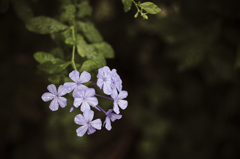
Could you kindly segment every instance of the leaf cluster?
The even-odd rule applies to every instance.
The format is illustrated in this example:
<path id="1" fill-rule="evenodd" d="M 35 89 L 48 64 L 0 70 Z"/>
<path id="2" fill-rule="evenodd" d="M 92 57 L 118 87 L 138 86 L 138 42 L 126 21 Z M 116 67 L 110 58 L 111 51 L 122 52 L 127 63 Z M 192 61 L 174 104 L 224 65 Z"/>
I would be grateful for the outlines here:
<path id="1" fill-rule="evenodd" d="M 122 2 L 124 6 L 124 11 L 127 12 L 131 9 L 133 3 L 137 9 L 137 13 L 133 16 L 136 18 L 137 18 L 139 14 L 144 18 L 142 19 L 148 19 L 147 13 L 148 14 L 156 14 L 160 12 L 161 10 L 157 5 L 151 2 L 145 2 L 141 3 L 140 0 L 137 4 L 134 0 L 122 0 Z M 143 12 L 144 11 L 146 12 Z"/>
<path id="2" fill-rule="evenodd" d="M 33 11 L 27 2 L 28 1 L 20 0 L 18 2 L 14 2 L 15 10 L 18 15 L 25 23 L 27 29 L 32 32 L 39 34 L 49 34 L 56 45 L 54 49 L 48 52 L 39 51 L 34 54 L 34 57 L 37 62 L 39 62 L 38 69 L 50 75 L 48 79 L 51 82 L 55 84 L 59 83 L 61 80 L 66 79 L 67 71 L 68 66 L 72 65 L 73 69 L 75 69 L 81 72 L 84 71 L 95 71 L 99 68 L 106 65 L 106 58 L 114 58 L 114 51 L 110 44 L 104 41 L 100 33 L 93 23 L 91 22 L 90 17 L 92 12 L 92 8 L 86 0 L 80 3 L 75 3 L 71 2 L 65 3 L 63 0 L 59 8 L 60 14 L 54 18 L 45 16 L 41 16 L 33 17 Z M 25 11 L 21 13 L 21 9 L 25 9 Z M 76 57 L 75 56 L 75 51 L 77 52 Z"/>

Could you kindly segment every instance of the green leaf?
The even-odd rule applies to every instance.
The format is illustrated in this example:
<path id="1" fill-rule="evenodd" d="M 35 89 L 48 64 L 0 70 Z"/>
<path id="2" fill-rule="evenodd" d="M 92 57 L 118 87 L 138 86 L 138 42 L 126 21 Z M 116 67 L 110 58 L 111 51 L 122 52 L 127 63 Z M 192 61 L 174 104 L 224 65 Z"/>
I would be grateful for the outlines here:
<path id="1" fill-rule="evenodd" d="M 106 65 L 106 61 L 102 53 L 98 52 L 95 46 L 93 45 L 85 45 L 83 46 L 85 50 L 86 56 L 88 60 L 84 62 L 80 70 L 81 71 L 91 71 L 98 68 L 102 67 Z"/>
<path id="2" fill-rule="evenodd" d="M 45 52 L 36 52 L 34 55 L 35 60 L 39 62 L 40 64 L 48 61 L 52 61 L 56 60 L 53 55 Z"/>
<path id="3" fill-rule="evenodd" d="M 132 4 L 132 0 L 122 0 L 122 2 L 124 6 L 124 11 L 127 12 L 131 9 Z"/>
<path id="4" fill-rule="evenodd" d="M 80 5 L 77 5 L 78 10 L 79 9 L 77 13 L 77 17 L 82 18 L 86 16 L 90 16 L 92 12 L 92 10 L 91 6 L 87 3 L 83 3 L 85 2 L 81 3 Z"/>
<path id="5" fill-rule="evenodd" d="M 49 82 L 50 82 L 54 84 L 58 84 L 60 82 L 61 78 L 61 76 L 59 75 L 54 75 L 52 76 L 51 76 L 48 78 Z"/>
<path id="6" fill-rule="evenodd" d="M 78 44 L 75 46 L 77 46 L 77 50 L 78 54 L 82 57 L 85 57 L 85 50 L 83 46 Z"/>
<path id="7" fill-rule="evenodd" d="M 31 8 L 26 0 L 11 0 L 12 5 L 13 3 L 13 8 L 16 14 L 22 21 L 26 22 L 30 19 L 34 17 L 33 14 L 33 12 Z"/>
<path id="8" fill-rule="evenodd" d="M 59 73 L 63 71 L 66 67 L 72 63 L 71 61 L 63 61 L 59 59 L 54 60 L 56 61 L 48 61 L 43 63 L 39 65 L 38 66 L 39 69 L 46 72 L 50 74 Z"/>
<path id="9" fill-rule="evenodd" d="M 80 72 L 85 71 L 89 72 L 101 67 L 102 67 L 101 63 L 97 62 L 99 61 L 91 60 L 86 60 L 83 64 L 80 70 Z"/>
<path id="10" fill-rule="evenodd" d="M 85 42 L 87 41 L 85 41 L 83 36 L 79 34 L 76 34 L 76 40 L 77 44 L 84 45 L 88 44 Z"/>
<path id="11" fill-rule="evenodd" d="M 67 29 L 67 30 L 60 33 L 62 37 L 63 35 L 64 39 L 66 39 L 73 36 L 72 35 L 71 29 Z"/>
<path id="12" fill-rule="evenodd" d="M 76 34 L 76 42 L 77 50 L 78 54 L 82 57 L 85 57 L 85 52 L 84 45 L 87 45 L 86 41 L 84 40 L 83 36 L 79 35 L 81 34 Z"/>
<path id="13" fill-rule="evenodd" d="M 83 45 L 82 47 L 84 48 L 86 55 L 87 59 L 95 60 L 98 54 L 97 50 L 96 50 L 95 46 L 91 45 Z"/>
<path id="14" fill-rule="evenodd" d="M 9 0 L 0 0 L 0 14 L 2 14 L 6 12 L 7 12 L 8 8 L 9 8 L 10 2 Z"/>
<path id="15" fill-rule="evenodd" d="M 76 40 L 75 42 L 72 37 L 68 37 L 65 41 L 66 44 L 71 45 L 75 45 L 76 44 Z"/>
<path id="16" fill-rule="evenodd" d="M 48 34 L 57 32 L 62 31 L 68 28 L 69 27 L 61 23 L 54 19 L 47 17 L 43 16 L 39 16 L 31 19 L 26 23 L 26 28 L 30 31 L 41 34 Z"/>
<path id="17" fill-rule="evenodd" d="M 139 3 L 139 7 L 140 7 L 148 13 L 151 14 L 156 14 L 160 12 L 161 10 L 162 9 L 158 8 L 158 6 L 151 2 L 145 2 L 140 4 Z"/>
<path id="18" fill-rule="evenodd" d="M 67 4 L 69 5 L 64 5 L 63 7 L 65 11 L 63 12 L 62 13 L 60 17 L 60 20 L 63 22 L 70 22 L 68 23 L 73 24 L 74 18 L 75 20 L 75 15 L 76 9 L 74 5 L 72 4 Z"/>
<path id="19" fill-rule="evenodd" d="M 105 58 L 114 58 L 114 51 L 112 47 L 111 48 L 111 44 L 110 46 L 107 42 L 104 42 L 100 43 L 95 43 L 91 45 L 95 46 L 98 52 L 103 54 Z"/>
<path id="20" fill-rule="evenodd" d="M 77 23 L 79 28 L 83 33 L 83 34 L 87 39 L 88 40 L 93 43 L 102 42 L 103 40 L 102 36 L 101 35 L 98 30 L 97 30 L 93 24 L 94 23 L 88 22 L 82 22 L 78 21 Z"/>

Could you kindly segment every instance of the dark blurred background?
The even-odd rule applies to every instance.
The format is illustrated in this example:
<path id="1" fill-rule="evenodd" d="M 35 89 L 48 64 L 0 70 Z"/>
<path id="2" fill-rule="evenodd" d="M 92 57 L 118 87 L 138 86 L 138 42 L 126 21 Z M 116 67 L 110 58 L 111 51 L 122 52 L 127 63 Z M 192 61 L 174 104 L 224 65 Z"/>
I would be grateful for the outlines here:
<path id="1" fill-rule="evenodd" d="M 89 136 L 77 137 L 75 132 L 78 127 L 73 120 L 78 111 L 69 113 L 71 102 L 66 108 L 53 112 L 48 108 L 49 104 L 42 101 L 41 96 L 47 89 L 48 82 L 46 77 L 38 73 L 37 64 L 32 55 L 39 50 L 47 52 L 55 46 L 49 35 L 40 35 L 28 31 L 20 16 L 16 14 L 16 8 L 10 3 L 4 3 L 10 5 L 1 10 L 0 19 L 0 58 L 1 80 L 0 143 L 0 158 L 27 159 L 57 158 L 78 159 L 123 159 L 127 158 L 150 159 L 173 159 L 177 158 L 190 159 L 240 159 L 240 153 L 240 25 L 240 0 L 221 1 L 217 0 L 151 0 L 163 10 L 157 15 L 149 15 L 149 20 L 144 20 L 140 17 L 134 18 L 136 10 L 134 6 L 129 12 L 124 13 L 121 0 L 103 0 L 93 1 L 89 1 L 93 9 L 92 19 L 106 41 L 111 44 L 115 51 L 115 58 L 107 60 L 107 64 L 111 69 L 115 67 L 123 82 L 123 90 L 127 90 L 129 94 L 127 98 L 129 104 L 127 109 L 121 112 L 123 117 L 112 124 L 113 128 L 110 132 L 104 128 Z M 35 16 L 43 15 L 53 17 L 58 14 L 58 0 L 26 0 L 31 6 Z M 102 99 L 102 106 L 106 109 L 111 108 L 112 104 Z M 0 0 L 0 8 L 4 8 L 2 4 L 4 0 Z"/>

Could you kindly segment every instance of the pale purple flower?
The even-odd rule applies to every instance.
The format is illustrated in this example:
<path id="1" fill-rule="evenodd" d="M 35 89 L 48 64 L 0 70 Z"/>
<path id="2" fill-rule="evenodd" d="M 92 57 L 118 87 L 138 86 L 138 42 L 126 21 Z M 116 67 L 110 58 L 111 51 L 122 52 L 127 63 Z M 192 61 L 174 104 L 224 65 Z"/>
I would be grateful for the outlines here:
<path id="1" fill-rule="evenodd" d="M 112 91 L 111 97 L 112 97 L 114 101 L 113 105 L 114 103 L 113 109 L 116 114 L 119 114 L 120 113 L 119 108 L 119 107 L 124 110 L 128 105 L 128 102 L 126 100 L 122 100 L 128 96 L 128 92 L 126 91 L 120 91 L 118 95 L 116 88 L 115 90 Z"/>
<path id="2" fill-rule="evenodd" d="M 69 77 L 75 82 L 68 82 L 64 83 L 64 87 L 65 85 L 68 89 L 68 93 L 72 91 L 73 90 L 75 91 L 73 92 L 80 90 L 86 89 L 89 88 L 81 83 L 85 83 L 88 82 L 91 78 L 91 77 L 90 73 L 89 73 L 85 71 L 84 70 L 81 74 L 81 76 L 78 71 L 75 70 L 73 71 L 69 74 Z"/>
<path id="3" fill-rule="evenodd" d="M 122 81 L 120 77 L 117 73 L 116 69 L 112 69 L 111 74 L 111 78 L 112 82 L 111 85 L 112 89 L 116 89 L 120 92 L 122 89 Z"/>
<path id="4" fill-rule="evenodd" d="M 76 107 L 79 107 L 81 104 L 81 111 L 84 112 L 86 110 L 90 110 L 90 105 L 94 107 L 98 104 L 98 100 L 97 99 L 94 95 L 96 94 L 94 88 L 86 88 L 88 89 L 73 92 L 74 101 L 73 105 Z"/>
<path id="5" fill-rule="evenodd" d="M 110 95 L 112 92 L 111 84 L 112 86 L 111 72 L 108 66 L 104 66 L 104 67 L 98 69 L 98 73 L 97 75 L 98 81 L 97 79 L 97 84 L 101 90 L 102 88 L 103 90 L 103 92 L 108 95 Z"/>
<path id="6" fill-rule="evenodd" d="M 48 88 L 49 92 L 44 93 L 41 98 L 43 99 L 42 100 L 46 102 L 47 101 L 48 101 L 52 100 L 49 107 L 52 111 L 54 111 L 58 110 L 59 106 L 60 105 L 63 109 L 67 104 L 67 99 L 63 97 L 60 97 L 68 93 L 65 86 L 61 85 L 58 88 L 58 92 L 55 85 L 53 84 L 51 84 L 47 86 L 47 90 Z"/>
<path id="7" fill-rule="evenodd" d="M 105 128 L 110 131 L 112 127 L 111 124 L 111 120 L 113 122 L 117 119 L 121 119 L 122 115 L 119 115 L 111 112 L 114 110 L 111 109 L 110 108 L 106 114 L 106 118 L 103 124 L 104 125 L 105 123 Z"/>
<path id="8" fill-rule="evenodd" d="M 83 112 L 83 116 L 82 114 L 77 114 L 79 115 L 75 116 L 74 120 L 76 124 L 81 125 L 83 125 L 76 130 L 77 134 L 77 136 L 78 136 L 82 137 L 86 132 L 87 130 L 88 135 L 89 135 L 95 132 L 97 128 L 99 130 L 100 130 L 102 125 L 102 123 L 100 119 L 97 119 L 92 121 L 94 114 L 95 113 L 91 110 L 87 110 Z"/>

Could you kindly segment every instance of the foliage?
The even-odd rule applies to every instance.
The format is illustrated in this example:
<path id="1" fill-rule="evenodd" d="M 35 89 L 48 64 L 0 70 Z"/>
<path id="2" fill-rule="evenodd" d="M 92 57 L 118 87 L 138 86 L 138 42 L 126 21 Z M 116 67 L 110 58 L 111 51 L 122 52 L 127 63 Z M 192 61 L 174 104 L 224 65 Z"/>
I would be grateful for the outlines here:
<path id="1" fill-rule="evenodd" d="M 186 159 L 199 158 L 212 159 L 239 158 L 239 139 L 240 95 L 239 75 L 240 59 L 239 0 L 234 0 L 226 2 L 211 0 L 206 2 L 201 0 L 189 1 L 185 0 L 181 1 L 172 0 L 166 1 L 151 0 L 162 9 L 157 15 L 147 14 L 149 21 L 133 17 L 137 10 L 135 5 L 132 1 L 129 11 L 125 13 L 121 0 L 103 0 L 99 1 L 73 0 L 54 0 L 50 1 L 30 0 L 13 1 L 0 0 L 1 23 L 0 28 L 1 55 L 0 64 L 2 81 L 1 96 L 2 137 L 1 141 L 2 151 L 0 158 L 106 158 L 124 159 L 129 158 L 148 159 L 163 158 L 175 159 L 180 157 Z M 84 71 L 83 65 L 86 61 L 91 60 L 95 53 L 88 55 L 81 45 L 87 45 L 88 49 L 102 54 L 108 66 L 117 69 L 122 78 L 129 93 L 129 108 L 122 114 L 123 118 L 113 125 L 113 131 L 104 130 L 90 136 L 76 137 L 77 126 L 73 121 L 77 111 L 70 113 L 64 109 L 54 112 L 50 112 L 47 104 L 43 103 L 39 97 L 46 91 L 46 86 L 49 82 L 58 85 L 62 83 L 71 81 L 67 74 L 73 69 L 72 60 L 72 50 L 75 45 L 74 61 L 78 71 Z M 37 34 L 26 30 L 25 23 L 32 18 L 41 16 L 49 17 L 67 26 L 67 29 L 49 34 Z M 72 62 L 62 72 L 50 74 L 35 67 L 43 62 L 53 58 L 68 62 Z M 104 41 L 91 43 L 79 27 L 78 21 L 85 23 L 92 23 Z M 106 49 L 100 49 L 105 43 L 109 44 L 115 53 L 108 56 Z M 81 12 L 80 2 L 91 7 L 92 11 Z M 29 5 L 19 13 L 17 2 Z M 104 109 L 108 108 L 113 102 L 101 100 Z M 96 74 L 97 67 L 88 67 L 92 75 Z M 70 97 L 67 102 L 68 107 L 74 102 Z M 71 26 L 74 26 L 75 40 L 73 39 Z M 40 55 L 43 59 L 36 62 L 35 58 Z M 33 59 L 33 52 L 38 52 L 46 54 L 36 54 Z M 115 57 L 107 60 L 106 56 Z M 96 118 L 104 118 L 101 114 Z M 71 6 L 75 5 L 75 12 Z M 64 42 L 69 38 L 67 44 Z"/>

